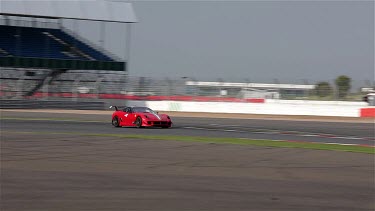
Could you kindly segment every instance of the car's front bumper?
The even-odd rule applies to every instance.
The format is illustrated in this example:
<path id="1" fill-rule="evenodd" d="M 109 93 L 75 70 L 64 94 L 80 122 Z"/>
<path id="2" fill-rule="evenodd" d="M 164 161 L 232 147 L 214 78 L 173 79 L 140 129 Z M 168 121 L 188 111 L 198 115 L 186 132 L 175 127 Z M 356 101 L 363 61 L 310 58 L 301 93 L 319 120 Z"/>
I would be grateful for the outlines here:
<path id="1" fill-rule="evenodd" d="M 162 127 L 171 127 L 172 123 L 171 121 L 145 121 L 145 126 L 149 126 Z"/>

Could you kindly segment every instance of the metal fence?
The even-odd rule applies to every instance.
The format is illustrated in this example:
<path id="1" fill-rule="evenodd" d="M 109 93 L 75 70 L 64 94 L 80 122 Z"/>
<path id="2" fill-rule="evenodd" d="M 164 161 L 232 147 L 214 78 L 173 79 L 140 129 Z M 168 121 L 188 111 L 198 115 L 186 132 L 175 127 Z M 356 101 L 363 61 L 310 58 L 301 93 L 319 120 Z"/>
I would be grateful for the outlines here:
<path id="1" fill-rule="evenodd" d="M 291 84 L 271 83 L 267 84 L 263 83 L 233 83 L 222 80 L 218 82 L 203 82 L 187 77 L 176 79 L 163 78 L 159 79 L 144 77 L 130 77 L 123 73 L 106 71 L 68 71 L 54 77 L 47 75 L 51 70 L 29 69 L 0 68 L 0 98 L 5 99 L 61 99 L 78 101 L 79 100 L 87 100 L 107 98 L 140 99 L 143 97 L 149 97 L 146 99 L 163 100 L 173 99 L 188 100 L 193 100 L 232 101 L 242 101 L 248 99 L 260 98 L 267 99 L 286 99 L 293 100 L 297 99 L 310 100 L 334 100 L 361 101 L 363 96 L 367 93 L 357 91 L 348 93 L 344 97 L 340 95 L 339 91 L 332 85 L 326 89 L 322 88 L 318 89 L 315 85 L 303 84 L 305 85 Z M 40 88 L 30 96 L 26 96 L 26 93 L 40 84 Z"/>
<path id="2" fill-rule="evenodd" d="M 114 71 L 69 71 L 58 75 L 54 77 L 48 75 L 51 70 L 11 68 L 0 68 L 0 86 L 1 98 L 14 99 L 23 99 L 28 91 L 42 82 L 41 86 L 30 98 L 74 98 L 78 100 L 85 98 L 100 98 L 100 94 L 109 94 L 133 96 L 161 96 L 186 95 L 184 80 L 155 79 L 142 77 L 129 77 L 125 74 Z"/>

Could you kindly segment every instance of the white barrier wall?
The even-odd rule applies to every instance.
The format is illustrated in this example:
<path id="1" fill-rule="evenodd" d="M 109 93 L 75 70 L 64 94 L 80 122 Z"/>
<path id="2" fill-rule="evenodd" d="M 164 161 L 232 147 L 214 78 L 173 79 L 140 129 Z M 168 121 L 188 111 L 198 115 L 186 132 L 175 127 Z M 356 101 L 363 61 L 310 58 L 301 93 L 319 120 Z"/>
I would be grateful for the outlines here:
<path id="1" fill-rule="evenodd" d="M 146 106 L 155 110 L 164 111 L 196 112 L 228 113 L 264 114 L 277 115 L 300 115 L 323 116 L 360 117 L 360 109 L 367 106 L 367 104 L 363 102 L 344 102 L 336 101 L 332 102 L 324 101 L 307 101 L 299 100 L 301 101 L 275 100 L 268 100 L 264 103 L 240 103 L 218 102 L 196 102 L 174 101 L 132 101 L 128 102 L 128 105 L 139 106 Z"/>

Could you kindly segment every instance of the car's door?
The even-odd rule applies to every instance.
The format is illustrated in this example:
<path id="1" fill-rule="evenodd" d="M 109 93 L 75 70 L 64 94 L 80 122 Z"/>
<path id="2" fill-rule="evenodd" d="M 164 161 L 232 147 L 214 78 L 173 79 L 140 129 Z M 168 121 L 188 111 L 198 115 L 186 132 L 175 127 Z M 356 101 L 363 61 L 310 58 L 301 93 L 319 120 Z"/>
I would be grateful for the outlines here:
<path id="1" fill-rule="evenodd" d="M 134 114 L 131 108 L 129 107 L 125 108 L 124 108 L 121 116 L 122 126 L 133 126 L 133 123 L 135 120 Z"/>
<path id="2" fill-rule="evenodd" d="M 133 124 L 135 121 L 137 114 L 131 109 L 133 108 L 129 108 L 126 119 L 129 125 L 130 126 L 134 126 L 134 124 Z"/>
<path id="3" fill-rule="evenodd" d="M 124 112 L 123 110 L 119 110 L 115 112 L 115 116 L 118 118 L 119 124 L 121 126 L 125 126 L 124 121 Z"/>
<path id="4" fill-rule="evenodd" d="M 130 126 L 131 124 L 130 120 L 129 119 L 131 112 L 131 108 L 127 108 L 129 107 L 125 108 L 124 108 L 121 113 L 120 121 L 122 126 Z"/>

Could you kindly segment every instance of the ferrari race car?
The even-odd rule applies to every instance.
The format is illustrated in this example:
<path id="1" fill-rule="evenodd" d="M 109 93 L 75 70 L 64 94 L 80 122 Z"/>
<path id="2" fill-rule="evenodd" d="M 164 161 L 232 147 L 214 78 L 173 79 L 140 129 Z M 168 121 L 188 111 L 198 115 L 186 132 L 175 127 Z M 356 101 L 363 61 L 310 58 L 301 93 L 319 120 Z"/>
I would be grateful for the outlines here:
<path id="1" fill-rule="evenodd" d="M 169 116 L 165 114 L 160 114 L 147 107 L 125 107 L 120 109 L 116 106 L 110 106 L 110 108 L 116 108 L 112 115 L 112 125 L 116 127 L 131 126 L 139 128 L 144 127 L 157 127 L 168 128 L 172 126 L 172 122 Z"/>

